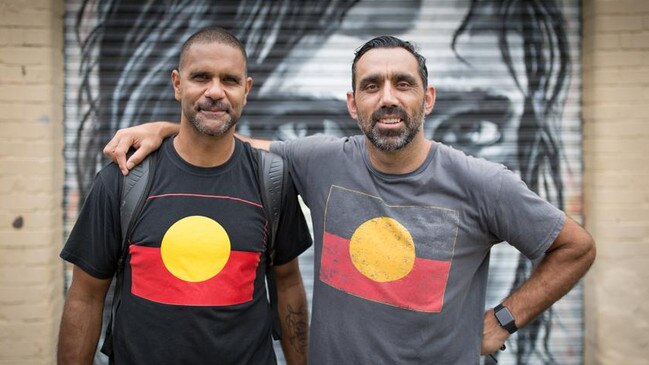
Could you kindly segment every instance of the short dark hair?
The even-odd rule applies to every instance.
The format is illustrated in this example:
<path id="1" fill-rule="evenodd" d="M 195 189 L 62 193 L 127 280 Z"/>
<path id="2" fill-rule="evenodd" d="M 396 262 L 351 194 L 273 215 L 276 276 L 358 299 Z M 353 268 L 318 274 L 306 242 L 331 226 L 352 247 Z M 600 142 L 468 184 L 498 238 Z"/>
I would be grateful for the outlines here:
<path id="1" fill-rule="evenodd" d="M 359 60 L 364 54 L 373 49 L 380 48 L 403 48 L 414 56 L 417 61 L 419 70 L 419 74 L 422 80 L 424 89 L 427 88 L 428 71 L 426 65 L 426 58 L 419 54 L 415 46 L 411 43 L 392 36 L 380 36 L 370 40 L 356 50 L 354 59 L 352 65 L 352 89 L 355 93 L 356 71 L 356 65 Z"/>
<path id="2" fill-rule="evenodd" d="M 180 69 L 187 51 L 193 45 L 197 43 L 210 43 L 214 42 L 229 45 L 240 50 L 247 65 L 247 55 L 244 44 L 234 35 L 225 29 L 217 26 L 208 26 L 199 30 L 190 36 L 183 44 L 179 58 L 178 69 Z"/>

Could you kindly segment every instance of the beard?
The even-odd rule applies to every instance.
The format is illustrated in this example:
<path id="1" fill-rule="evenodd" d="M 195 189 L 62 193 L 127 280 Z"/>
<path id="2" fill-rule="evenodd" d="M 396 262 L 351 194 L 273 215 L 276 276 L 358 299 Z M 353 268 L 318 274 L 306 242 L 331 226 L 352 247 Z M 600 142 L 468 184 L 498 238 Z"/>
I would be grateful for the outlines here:
<path id="1" fill-rule="evenodd" d="M 411 116 L 403 109 L 397 106 L 391 107 L 383 107 L 376 110 L 368 117 L 359 115 L 358 125 L 373 146 L 382 151 L 388 152 L 400 150 L 411 142 L 420 130 L 423 123 L 423 111 L 424 105 L 422 102 L 422 107 Z M 382 130 L 377 127 L 379 119 L 387 115 L 396 115 L 403 121 L 404 127 L 398 130 Z"/>
<path id="2" fill-rule="evenodd" d="M 194 128 L 201 133 L 210 136 L 219 137 L 225 134 L 238 123 L 239 116 L 233 114 L 231 107 L 225 103 L 218 101 L 199 103 L 196 108 L 189 107 L 185 112 L 187 119 Z M 204 116 L 199 115 L 200 110 L 209 110 L 213 108 L 223 109 L 226 112 L 221 123 L 208 123 L 203 120 Z"/>

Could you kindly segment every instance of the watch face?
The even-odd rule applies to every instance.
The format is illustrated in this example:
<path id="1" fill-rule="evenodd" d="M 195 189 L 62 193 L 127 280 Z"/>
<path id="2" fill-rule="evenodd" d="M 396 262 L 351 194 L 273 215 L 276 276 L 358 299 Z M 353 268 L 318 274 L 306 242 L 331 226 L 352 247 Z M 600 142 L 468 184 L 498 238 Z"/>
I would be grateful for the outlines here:
<path id="1" fill-rule="evenodd" d="M 495 315 L 499 322 L 500 322 L 501 326 L 507 325 L 509 323 L 514 321 L 514 319 L 512 315 L 506 307 L 501 308 L 495 312 Z"/>

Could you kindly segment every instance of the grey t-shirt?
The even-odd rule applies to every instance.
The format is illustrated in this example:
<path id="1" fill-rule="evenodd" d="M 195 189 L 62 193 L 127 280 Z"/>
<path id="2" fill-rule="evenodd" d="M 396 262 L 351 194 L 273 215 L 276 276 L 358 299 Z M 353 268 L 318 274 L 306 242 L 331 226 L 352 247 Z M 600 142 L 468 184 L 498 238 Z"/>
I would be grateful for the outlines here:
<path id="1" fill-rule="evenodd" d="M 315 243 L 315 276 L 309 354 L 310 364 L 479 364 L 490 247 L 498 242 L 507 241 L 532 260 L 541 257 L 557 236 L 564 224 L 565 215 L 526 187 L 519 177 L 501 165 L 472 157 L 439 143 L 434 143 L 425 162 L 415 172 L 399 175 L 384 174 L 374 169 L 369 162 L 363 136 L 340 138 L 319 135 L 286 142 L 274 142 L 270 148 L 287 160 L 298 191 L 311 210 Z"/>

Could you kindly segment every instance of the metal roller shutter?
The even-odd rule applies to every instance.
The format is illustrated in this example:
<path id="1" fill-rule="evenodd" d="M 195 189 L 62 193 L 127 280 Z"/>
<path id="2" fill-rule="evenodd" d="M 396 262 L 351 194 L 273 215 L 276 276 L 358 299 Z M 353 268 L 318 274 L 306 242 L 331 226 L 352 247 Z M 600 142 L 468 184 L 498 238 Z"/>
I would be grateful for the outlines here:
<path id="1" fill-rule="evenodd" d="M 247 134 L 274 139 L 288 139 L 320 132 L 343 135 L 359 133 L 355 122 L 348 115 L 344 99 L 351 85 L 350 67 L 354 49 L 375 35 L 390 34 L 415 43 L 427 59 L 429 83 L 437 87 L 437 106 L 424 125 L 427 136 L 478 156 L 505 164 L 519 172 L 530 187 L 577 219 L 581 218 L 582 170 L 580 111 L 581 90 L 580 49 L 581 8 L 578 0 L 552 1 L 497 0 L 489 1 L 422 0 L 394 1 L 375 0 L 281 1 L 128 1 L 124 0 L 98 1 L 67 0 L 65 23 L 65 154 L 66 168 L 65 191 L 66 231 L 70 230 L 92 177 L 105 162 L 100 150 L 118 128 L 154 120 L 179 120 L 179 111 L 170 82 L 170 71 L 176 66 L 181 44 L 191 33 L 208 24 L 228 28 L 246 43 L 250 75 L 256 80 L 238 129 Z M 581 364 L 584 337 L 582 289 L 580 285 L 544 315 L 537 327 L 523 333 L 529 336 L 527 341 L 510 340 L 509 349 L 498 358 L 500 364 Z M 516 273 L 529 271 L 531 265 L 505 243 L 492 250 L 487 306 L 493 306 L 516 285 Z M 313 254 L 311 250 L 301 257 L 303 274 L 309 295 L 313 281 Z"/>

